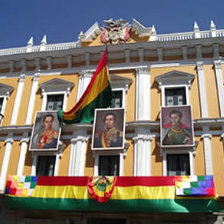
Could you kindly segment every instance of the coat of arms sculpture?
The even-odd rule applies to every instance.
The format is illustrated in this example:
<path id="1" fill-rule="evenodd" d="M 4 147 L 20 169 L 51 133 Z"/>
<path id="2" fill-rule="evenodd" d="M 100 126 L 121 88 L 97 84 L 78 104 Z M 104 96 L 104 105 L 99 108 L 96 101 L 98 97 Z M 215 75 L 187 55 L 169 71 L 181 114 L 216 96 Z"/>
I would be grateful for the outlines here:
<path id="1" fill-rule="evenodd" d="M 109 20 L 105 20 L 103 21 L 107 24 L 103 29 L 101 35 L 101 39 L 102 43 L 106 44 L 108 43 L 112 44 L 116 44 L 125 43 L 130 37 L 130 27 L 127 25 L 129 24 L 124 21 L 126 20 L 121 19 L 114 21 L 111 19 Z"/>

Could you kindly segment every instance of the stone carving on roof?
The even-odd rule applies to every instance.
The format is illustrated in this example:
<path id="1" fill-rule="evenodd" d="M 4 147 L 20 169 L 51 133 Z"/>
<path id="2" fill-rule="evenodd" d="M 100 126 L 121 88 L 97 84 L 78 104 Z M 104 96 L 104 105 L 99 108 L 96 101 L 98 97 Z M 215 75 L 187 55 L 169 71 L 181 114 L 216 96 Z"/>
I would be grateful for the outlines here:
<path id="1" fill-rule="evenodd" d="M 125 43 L 130 37 L 130 27 L 126 21 L 122 19 L 116 20 L 110 19 L 108 20 L 104 20 L 104 21 L 107 25 L 102 29 L 101 38 L 102 43 L 107 44 L 107 43 L 112 44 L 116 44 Z"/>

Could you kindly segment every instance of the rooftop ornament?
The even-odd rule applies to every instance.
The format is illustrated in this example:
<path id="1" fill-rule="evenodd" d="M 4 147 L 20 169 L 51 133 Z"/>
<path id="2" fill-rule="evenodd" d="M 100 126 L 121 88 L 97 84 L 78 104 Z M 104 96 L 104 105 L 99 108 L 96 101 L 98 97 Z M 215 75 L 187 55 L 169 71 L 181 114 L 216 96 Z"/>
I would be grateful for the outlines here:
<path id="1" fill-rule="evenodd" d="M 107 24 L 106 26 L 102 28 L 101 39 L 102 43 L 107 44 L 116 44 L 125 43 L 130 37 L 130 28 L 128 24 L 125 20 L 121 19 L 115 21 L 112 19 L 108 19 L 110 20 L 105 20 L 103 21 Z"/>

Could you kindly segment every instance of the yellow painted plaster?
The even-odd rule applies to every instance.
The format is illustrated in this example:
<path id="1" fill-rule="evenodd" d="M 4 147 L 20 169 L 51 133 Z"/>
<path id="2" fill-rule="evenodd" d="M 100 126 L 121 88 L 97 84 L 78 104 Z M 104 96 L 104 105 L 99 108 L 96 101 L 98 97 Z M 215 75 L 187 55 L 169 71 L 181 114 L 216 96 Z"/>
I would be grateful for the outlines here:
<path id="1" fill-rule="evenodd" d="M 152 68 L 150 71 L 151 79 L 151 120 L 159 120 L 160 118 L 161 95 L 161 90 L 160 92 L 159 87 L 155 79 L 158 76 L 172 71 L 175 70 L 192 74 L 194 75 L 194 79 L 190 90 L 190 103 L 192 106 L 192 110 L 193 118 L 196 119 L 200 118 L 200 107 L 199 96 L 197 78 L 195 67 L 196 66 L 179 66 L 175 67 Z"/>
<path id="2" fill-rule="evenodd" d="M 39 84 L 46 82 L 55 78 L 58 78 L 64 80 L 69 81 L 74 83 L 74 86 L 70 93 L 68 98 L 67 101 L 67 107 L 66 109 L 68 110 L 72 108 L 76 102 L 76 98 L 78 85 L 78 80 L 79 78 L 77 74 L 63 74 L 65 75 L 61 75 L 41 76 L 39 80 Z M 34 121 L 36 113 L 36 112 L 41 110 L 42 102 L 42 97 L 40 88 L 39 88 L 36 95 L 35 101 L 34 112 L 32 117 L 32 121 Z"/>
<path id="3" fill-rule="evenodd" d="M 207 102 L 208 108 L 208 116 L 212 118 L 216 118 L 220 116 L 219 109 L 217 88 L 214 68 L 213 69 L 213 65 L 204 65 L 204 71 L 206 87 Z"/>
<path id="4" fill-rule="evenodd" d="M 5 152 L 5 145 L 4 141 L 0 141 L 0 172 L 1 174 L 2 165 Z"/>
<path id="5" fill-rule="evenodd" d="M 63 142 L 65 145 L 65 147 L 63 151 L 63 154 L 59 162 L 59 167 L 58 176 L 68 176 L 69 167 L 70 159 L 71 142 L 67 140 L 63 141 Z"/>
<path id="6" fill-rule="evenodd" d="M 91 143 L 89 139 L 87 146 L 86 157 L 85 165 L 84 174 L 86 176 L 93 176 L 94 172 L 94 162 L 93 151 L 91 149 Z"/>
<path id="7" fill-rule="evenodd" d="M 26 154 L 24 167 L 23 171 L 23 175 L 28 176 L 32 175 L 31 174 L 32 166 L 33 157 L 32 159 L 32 152 L 30 151 L 28 151 L 29 150 L 29 146 L 28 146 L 27 152 Z"/>
<path id="8" fill-rule="evenodd" d="M 135 32 L 130 31 L 130 37 L 128 41 L 125 42 L 128 43 L 143 42 L 145 42 L 149 41 L 149 36 L 144 37 L 140 37 L 134 33 Z M 101 35 L 99 34 L 93 41 L 89 42 L 82 42 L 82 46 L 99 46 L 104 45 L 101 41 Z"/>
<path id="9" fill-rule="evenodd" d="M 223 143 L 222 139 L 218 136 L 213 136 L 211 140 L 212 158 L 213 168 L 213 172 L 215 185 L 216 193 L 220 196 L 224 196 L 224 168 L 223 170 L 224 164 L 224 156 L 223 147 Z"/>
<path id="10" fill-rule="evenodd" d="M 22 94 L 21 102 L 20 104 L 19 111 L 16 124 L 19 125 L 23 125 L 25 124 L 28 108 L 28 106 L 30 98 L 31 91 L 32 85 L 32 77 L 26 77 L 24 80 L 24 86 Z"/>
<path id="11" fill-rule="evenodd" d="M 127 142 L 129 145 L 129 146 L 126 152 L 126 157 L 124 159 L 124 171 L 123 176 L 133 176 L 134 164 L 134 154 L 133 141 L 131 140 L 127 140 Z"/>
<path id="12" fill-rule="evenodd" d="M 17 173 L 18 164 L 20 153 L 20 142 L 18 141 L 14 141 L 12 145 L 11 153 L 8 167 L 7 176 L 10 175 L 16 175 Z"/>
<path id="13" fill-rule="evenodd" d="M 159 138 L 153 138 L 151 142 L 151 175 L 154 176 L 163 176 L 163 166 L 162 162 L 163 160 L 160 154 L 161 154 L 159 146 L 158 147 L 157 142 L 159 142 Z"/>
<path id="14" fill-rule="evenodd" d="M 7 100 L 5 109 L 4 116 L 2 124 L 4 126 L 10 125 L 12 113 L 15 101 L 16 93 L 17 93 L 18 81 L 20 79 L 16 78 L 9 78 L 5 79 L 0 79 L 0 83 L 7 85 L 8 85 L 14 88 L 14 89 L 10 95 L 8 100 Z"/>
<path id="15" fill-rule="evenodd" d="M 198 135 L 196 138 L 195 136 L 195 141 L 198 141 L 198 146 L 197 146 L 195 155 L 194 160 L 194 165 L 195 175 L 205 175 L 205 167 L 204 154 L 204 150 L 203 141 L 200 136 L 199 138 Z"/>
<path id="16" fill-rule="evenodd" d="M 129 87 L 126 96 L 126 122 L 133 121 L 135 118 L 135 88 L 136 84 L 135 83 L 135 75 L 134 71 L 119 72 L 117 71 L 115 72 L 110 72 L 110 74 L 112 74 L 123 77 L 128 78 L 132 80 L 132 82 Z"/>

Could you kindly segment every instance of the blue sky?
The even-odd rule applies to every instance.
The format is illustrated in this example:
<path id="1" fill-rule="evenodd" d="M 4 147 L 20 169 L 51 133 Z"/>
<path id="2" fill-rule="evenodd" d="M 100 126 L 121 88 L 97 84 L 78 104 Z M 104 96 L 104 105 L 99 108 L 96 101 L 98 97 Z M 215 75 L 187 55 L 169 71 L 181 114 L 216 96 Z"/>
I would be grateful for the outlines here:
<path id="1" fill-rule="evenodd" d="M 145 26 L 150 26 L 155 25 L 158 34 L 164 33 L 181 32 L 188 32 L 193 30 L 193 23 L 197 20 L 200 30 L 209 30 L 210 26 L 210 19 L 215 22 L 217 29 L 224 29 L 224 0 L 135 0 L 109 0 L 111 1 L 103 0 L 0 0 L 0 49 L 5 48 L 20 47 L 25 46 L 30 37 L 34 36 L 34 45 L 39 45 L 42 38 L 46 33 L 48 43 L 56 43 L 76 41 L 81 30 L 84 32 L 93 25 L 96 21 L 102 26 L 102 20 L 112 18 L 117 19 L 122 18 L 132 24 L 132 18 L 135 18 Z"/>

